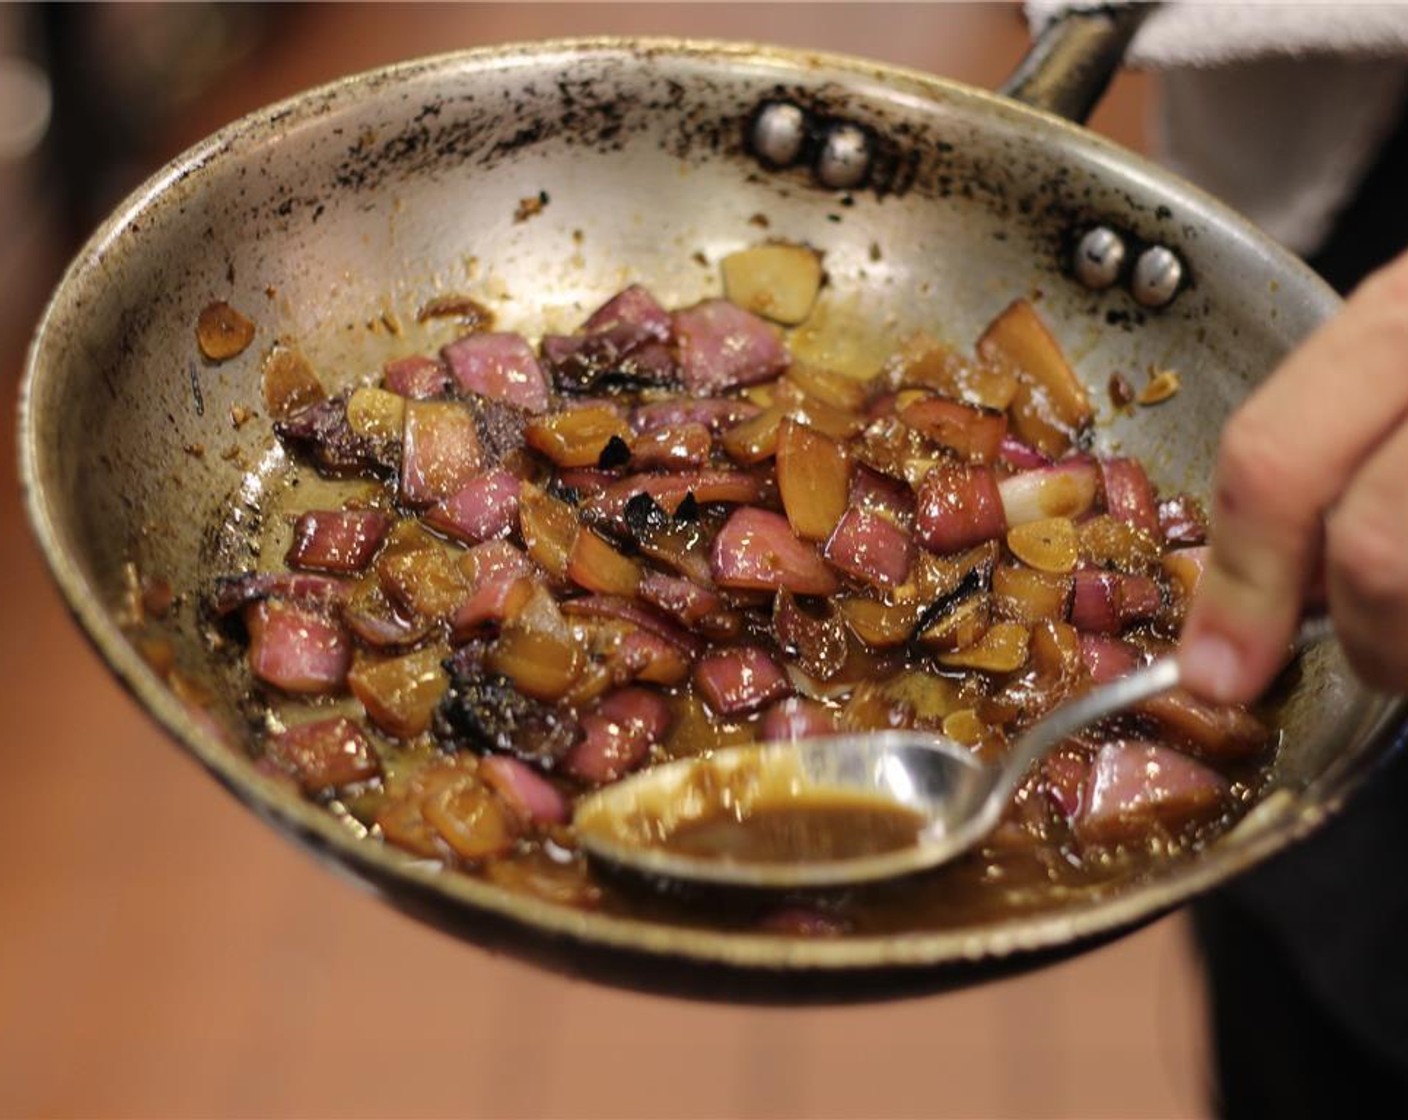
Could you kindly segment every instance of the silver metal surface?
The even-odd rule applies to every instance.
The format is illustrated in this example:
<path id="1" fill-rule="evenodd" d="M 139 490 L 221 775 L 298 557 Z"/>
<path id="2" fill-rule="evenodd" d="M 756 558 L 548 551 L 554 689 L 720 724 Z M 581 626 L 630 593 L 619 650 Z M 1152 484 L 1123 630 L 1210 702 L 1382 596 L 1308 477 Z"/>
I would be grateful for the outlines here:
<path id="1" fill-rule="evenodd" d="M 815 169 L 818 180 L 825 186 L 835 189 L 848 189 L 856 186 L 864 180 L 870 165 L 870 141 L 864 130 L 854 124 L 839 124 L 828 130 L 818 155 Z"/>
<path id="2" fill-rule="evenodd" d="M 1162 308 L 1168 305 L 1177 294 L 1183 278 L 1183 264 L 1173 251 L 1163 246 L 1153 246 L 1143 251 L 1136 260 L 1131 279 L 1131 292 L 1138 303 L 1150 308 Z"/>
<path id="3" fill-rule="evenodd" d="M 250 115 L 181 156 L 127 199 L 76 256 L 41 321 L 27 361 L 19 440 L 26 505 L 42 551 L 75 617 L 117 676 L 163 727 L 225 787 L 276 827 L 396 903 L 468 939 L 565 969 L 669 988 L 695 972 L 716 989 L 721 971 L 814 994 L 834 985 L 853 992 L 903 972 L 905 990 L 1106 939 L 1224 882 L 1319 827 L 1395 741 L 1403 706 L 1365 692 L 1330 647 L 1310 652 L 1278 715 L 1285 736 L 1266 791 L 1281 807 L 1201 854 L 1122 890 L 1043 912 L 890 936 L 801 940 L 576 909 L 439 868 L 351 831 L 326 811 L 262 775 L 243 746 L 248 728 L 223 657 L 210 654 L 196 609 L 212 578 L 232 562 L 212 546 L 213 529 L 233 517 L 257 518 L 277 490 L 282 457 L 264 422 L 231 425 L 233 408 L 260 411 L 260 362 L 275 338 L 294 337 L 332 392 L 372 378 L 386 358 L 434 349 L 454 325 L 415 317 L 429 298 L 463 292 L 485 303 L 505 330 L 569 330 L 627 279 L 644 282 L 668 306 L 720 292 L 711 261 L 766 236 L 808 243 L 823 255 L 828 280 L 816 312 L 841 330 L 848 363 L 877 369 L 892 341 L 920 328 L 969 341 L 1015 296 L 1041 290 L 1041 314 L 1090 386 L 1104 386 L 1112 370 L 1167 368 L 1204 371 L 1158 408 L 1107 418 L 1097 436 L 1146 462 L 1160 487 L 1204 493 L 1222 418 L 1340 302 L 1308 269 L 1231 211 L 1159 168 L 1051 116 L 950 82 L 865 61 L 734 44 L 604 40 L 508 47 L 440 57 L 351 78 Z M 1071 214 L 1177 249 L 1197 273 L 1196 295 L 1130 329 L 1113 329 L 1050 247 L 1069 244 Z M 835 104 L 893 149 L 844 209 L 802 169 L 760 176 L 745 124 L 783 88 L 801 104 Z M 167 631 L 177 663 L 214 689 L 211 703 L 193 706 L 142 659 L 122 625 L 120 606 L 126 562 L 170 582 L 178 597 Z M 255 342 L 245 353 L 218 366 L 202 362 L 193 339 L 197 315 L 220 298 L 256 321 Z M 549 200 L 525 219 L 524 196 Z"/>
<path id="4" fill-rule="evenodd" d="M 752 142 L 754 152 L 772 167 L 783 168 L 793 165 L 801 155 L 806 137 L 806 114 L 799 106 L 785 102 L 774 102 L 765 106 L 760 112 L 754 124 Z"/>
<path id="5" fill-rule="evenodd" d="M 1077 279 L 1091 290 L 1103 290 L 1113 285 L 1118 279 L 1125 260 L 1126 250 L 1123 240 L 1113 231 L 1105 227 L 1095 227 L 1081 237 L 1074 255 L 1074 268 Z"/>

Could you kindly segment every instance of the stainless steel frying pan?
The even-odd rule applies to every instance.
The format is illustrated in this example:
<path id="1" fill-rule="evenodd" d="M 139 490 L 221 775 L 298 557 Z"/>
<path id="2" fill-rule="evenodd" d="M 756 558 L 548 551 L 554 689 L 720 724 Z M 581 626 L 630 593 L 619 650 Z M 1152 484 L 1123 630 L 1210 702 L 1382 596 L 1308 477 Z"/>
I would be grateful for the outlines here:
<path id="1" fill-rule="evenodd" d="M 1364 693 L 1333 649 L 1312 653 L 1284 709 L 1285 740 L 1269 795 L 1247 820 L 1200 857 L 1128 888 L 1053 912 L 932 933 L 810 941 L 579 912 L 431 868 L 375 841 L 359 840 L 328 815 L 260 775 L 239 745 L 244 725 L 231 692 L 221 691 L 204 716 L 171 690 L 134 650 L 117 617 L 126 562 L 167 578 L 181 595 L 171 624 L 179 662 L 219 686 L 224 660 L 203 643 L 196 605 L 218 562 L 212 527 L 255 514 L 278 454 L 264 424 L 232 425 L 232 408 L 259 406 L 259 358 L 277 336 L 294 336 L 330 386 L 349 385 L 420 343 L 414 310 L 439 293 L 468 292 L 489 303 L 501 322 L 530 333 L 569 326 L 627 279 L 643 279 L 667 305 L 713 294 L 721 254 L 771 235 L 821 248 L 831 280 L 824 315 L 847 343 L 836 362 L 872 362 L 878 323 L 888 338 L 920 325 L 966 344 L 1013 295 L 1040 291 L 1042 311 L 1097 393 L 1112 370 L 1179 369 L 1183 390 L 1165 405 L 1103 424 L 1099 438 L 1147 458 L 1160 485 L 1204 490 L 1221 420 L 1295 343 L 1338 306 L 1334 294 L 1302 265 L 1212 198 L 1044 109 L 908 71 L 851 59 L 724 43 L 597 40 L 507 47 L 418 61 L 335 83 L 243 119 L 177 159 L 126 200 L 75 259 L 45 312 L 29 357 L 22 414 L 22 472 L 33 526 L 71 610 L 116 674 L 177 742 L 258 814 L 394 904 L 478 943 L 603 981 L 714 998 L 820 1000 L 921 992 L 1021 968 L 1110 939 L 1224 882 L 1313 830 L 1398 741 L 1404 706 Z M 1079 115 L 1087 110 L 1130 30 L 1096 18 L 1059 29 L 1010 87 L 1027 101 Z M 255 346 L 222 366 L 201 363 L 192 331 L 200 310 L 216 298 L 245 310 L 259 326 Z"/>

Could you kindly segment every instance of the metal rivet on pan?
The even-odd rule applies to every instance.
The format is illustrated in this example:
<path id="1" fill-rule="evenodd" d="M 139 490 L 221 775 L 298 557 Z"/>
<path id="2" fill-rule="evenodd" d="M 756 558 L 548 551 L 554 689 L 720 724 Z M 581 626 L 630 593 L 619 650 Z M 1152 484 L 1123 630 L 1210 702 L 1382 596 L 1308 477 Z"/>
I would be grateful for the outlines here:
<path id="1" fill-rule="evenodd" d="M 829 131 L 817 160 L 815 171 L 820 182 L 827 187 L 843 189 L 855 186 L 861 182 L 867 173 L 870 159 L 870 144 L 866 134 L 860 127 L 850 124 L 840 124 Z"/>
<path id="2" fill-rule="evenodd" d="M 1142 305 L 1152 308 L 1161 308 L 1170 303 L 1178 291 L 1183 275 L 1183 266 L 1176 254 L 1163 246 L 1154 246 L 1141 253 L 1135 263 L 1131 284 L 1132 295 Z"/>
<path id="3" fill-rule="evenodd" d="M 806 134 L 806 119 L 802 108 L 787 102 L 773 102 L 763 107 L 755 120 L 752 137 L 754 152 L 767 163 L 777 167 L 791 166 L 802 152 Z"/>
<path id="4" fill-rule="evenodd" d="M 1107 227 L 1095 227 L 1087 232 L 1080 240 L 1075 253 L 1074 268 L 1077 279 L 1087 287 L 1096 290 L 1103 290 L 1115 283 L 1118 278 L 1126 256 L 1125 244 L 1119 236 Z"/>

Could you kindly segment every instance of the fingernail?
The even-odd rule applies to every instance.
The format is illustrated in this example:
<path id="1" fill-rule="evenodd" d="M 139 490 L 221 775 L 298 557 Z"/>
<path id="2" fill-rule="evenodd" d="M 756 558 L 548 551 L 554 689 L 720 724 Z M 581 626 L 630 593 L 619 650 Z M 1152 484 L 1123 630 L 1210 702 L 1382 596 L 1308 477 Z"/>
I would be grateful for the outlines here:
<path id="1" fill-rule="evenodd" d="M 1179 659 L 1183 684 L 1191 690 L 1217 702 L 1230 702 L 1238 695 L 1242 660 L 1234 646 L 1224 638 L 1215 634 L 1202 634 L 1191 640 L 1180 650 Z"/>

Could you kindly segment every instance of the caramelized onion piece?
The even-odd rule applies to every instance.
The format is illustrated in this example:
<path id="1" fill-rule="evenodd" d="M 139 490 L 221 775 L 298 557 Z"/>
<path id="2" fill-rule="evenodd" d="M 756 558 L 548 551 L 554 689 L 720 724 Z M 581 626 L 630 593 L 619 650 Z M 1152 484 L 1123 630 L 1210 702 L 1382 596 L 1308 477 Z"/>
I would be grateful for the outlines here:
<path id="1" fill-rule="evenodd" d="M 1270 729 L 1245 708 L 1230 705 L 1218 706 L 1205 702 L 1183 689 L 1176 689 L 1140 703 L 1134 711 L 1153 719 L 1192 753 L 1204 758 L 1224 761 L 1245 759 L 1259 755 L 1270 745 L 1274 737 Z"/>
<path id="2" fill-rule="evenodd" d="M 1074 522 L 1066 517 L 1053 517 L 1016 524 L 1008 531 L 1006 543 L 1013 555 L 1031 567 L 1046 573 L 1065 574 L 1073 571 L 1079 558 L 1079 540 Z"/>
<path id="3" fill-rule="evenodd" d="M 681 470 L 706 466 L 712 454 L 713 437 L 706 425 L 696 422 L 689 422 L 676 425 L 661 425 L 635 438 L 631 462 L 632 467 L 639 470 Z"/>
<path id="4" fill-rule="evenodd" d="M 942 664 L 950 667 L 974 669 L 985 672 L 1010 673 L 1022 667 L 1027 661 L 1030 638 L 1030 630 L 1019 622 L 999 621 L 987 628 L 976 642 L 963 648 L 939 654 L 937 660 Z"/>
<path id="5" fill-rule="evenodd" d="M 476 861 L 504 853 L 514 845 L 518 830 L 505 804 L 475 778 L 467 775 L 459 781 L 438 785 L 423 801 L 422 810 L 425 820 L 456 855 L 465 860 Z"/>
<path id="6" fill-rule="evenodd" d="M 197 340 L 202 354 L 211 361 L 225 361 L 243 352 L 252 341 L 255 333 L 255 325 L 251 320 L 224 301 L 215 301 L 203 308 L 198 317 L 196 329 Z"/>
<path id="7" fill-rule="evenodd" d="M 571 506 L 536 487 L 525 483 L 521 488 L 519 504 L 519 526 L 529 557 L 551 575 L 561 578 L 566 577 L 568 565 L 579 529 L 576 513 Z"/>
<path id="8" fill-rule="evenodd" d="M 410 506 L 425 506 L 456 494 L 481 470 L 482 458 L 476 422 L 466 406 L 458 402 L 408 401 L 405 407 L 403 431 L 400 497 Z"/>
<path id="9" fill-rule="evenodd" d="M 725 293 L 731 302 L 755 314 L 785 325 L 797 325 L 808 317 L 821 285 L 822 273 L 820 254 L 809 246 L 787 243 L 771 243 L 739 250 L 725 256 L 720 263 Z"/>
<path id="10" fill-rule="evenodd" d="M 504 628 L 488 653 L 486 664 L 490 670 L 510 680 L 519 691 L 532 698 L 543 701 L 557 701 L 567 694 L 586 668 L 586 653 L 581 644 L 568 634 L 536 629 L 523 625 L 525 611 L 520 611 L 515 622 Z"/>
<path id="11" fill-rule="evenodd" d="M 828 606 L 823 614 L 812 614 L 803 609 L 787 589 L 778 592 L 774 602 L 773 625 L 777 640 L 782 649 L 796 658 L 797 665 L 809 676 L 824 682 L 836 676 L 845 663 L 849 650 L 844 623 Z"/>
<path id="12" fill-rule="evenodd" d="M 961 458 L 974 463 L 991 463 L 997 460 L 1007 431 L 1007 415 L 1001 411 L 977 407 L 941 397 L 926 397 L 908 404 L 899 413 L 905 423 L 931 440 L 951 450 Z"/>
<path id="13" fill-rule="evenodd" d="M 872 599 L 856 598 L 842 598 L 837 605 L 851 631 L 863 642 L 872 647 L 886 648 L 904 645 L 914 632 L 919 622 L 921 606 L 915 602 L 890 605 Z"/>
<path id="14" fill-rule="evenodd" d="M 262 364 L 262 392 L 268 414 L 275 419 L 288 419 L 307 407 L 325 399 L 326 392 L 307 359 L 296 346 L 285 340 L 278 340 L 268 351 Z"/>
<path id="15" fill-rule="evenodd" d="M 784 418 L 779 425 L 777 435 L 777 479 L 783 507 L 794 532 L 803 540 L 824 541 L 832 534 L 848 506 L 850 489 L 849 464 L 846 453 L 836 441 L 796 421 Z"/>
<path id="16" fill-rule="evenodd" d="M 648 631 L 664 639 L 690 657 L 698 653 L 702 644 L 698 638 L 655 610 L 641 603 L 610 595 L 590 595 L 582 598 L 568 600 L 562 604 L 563 611 L 570 615 L 576 614 L 590 617 L 619 619 Z"/>
<path id="17" fill-rule="evenodd" d="M 567 562 L 566 575 L 572 582 L 589 591 L 631 598 L 637 593 L 641 579 L 641 569 L 638 563 L 624 556 L 594 532 L 583 528 L 577 534 Z"/>
<path id="18" fill-rule="evenodd" d="M 613 438 L 629 443 L 632 437 L 631 429 L 615 409 L 602 406 L 584 406 L 537 417 L 530 421 L 524 428 L 525 442 L 560 467 L 585 467 L 598 465 L 604 450 Z"/>
<path id="19" fill-rule="evenodd" d="M 389 659 L 366 659 L 359 662 L 348 675 L 349 685 L 366 710 L 369 718 L 380 730 L 394 737 L 408 739 L 429 729 L 433 713 L 447 687 L 447 678 L 440 662 L 444 654 L 440 649 L 428 648 Z"/>
<path id="20" fill-rule="evenodd" d="M 1027 300 L 1016 300 L 996 318 L 978 342 L 978 353 L 989 361 L 1010 363 L 1023 375 L 1009 409 L 1017 435 L 1047 455 L 1058 455 L 1069 447 L 1072 441 L 1087 429 L 1093 419 L 1093 410 L 1086 390 L 1061 352 L 1061 348 Z"/>
<path id="21" fill-rule="evenodd" d="M 1067 616 L 1072 592 L 1072 580 L 1065 576 L 1015 565 L 1003 564 L 995 567 L 992 574 L 992 589 L 994 605 L 1000 614 L 1012 620 L 1030 625 L 1043 620 L 1061 620 Z"/>

